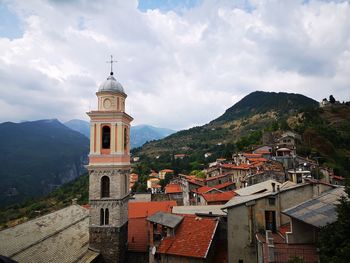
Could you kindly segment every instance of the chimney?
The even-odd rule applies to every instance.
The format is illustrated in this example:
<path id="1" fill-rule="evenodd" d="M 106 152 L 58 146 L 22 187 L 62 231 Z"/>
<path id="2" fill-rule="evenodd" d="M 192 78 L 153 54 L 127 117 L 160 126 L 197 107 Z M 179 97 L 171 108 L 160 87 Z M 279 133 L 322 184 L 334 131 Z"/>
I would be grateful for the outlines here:
<path id="1" fill-rule="evenodd" d="M 275 192 L 275 183 L 273 182 L 271 183 L 272 187 L 272 192 Z"/>

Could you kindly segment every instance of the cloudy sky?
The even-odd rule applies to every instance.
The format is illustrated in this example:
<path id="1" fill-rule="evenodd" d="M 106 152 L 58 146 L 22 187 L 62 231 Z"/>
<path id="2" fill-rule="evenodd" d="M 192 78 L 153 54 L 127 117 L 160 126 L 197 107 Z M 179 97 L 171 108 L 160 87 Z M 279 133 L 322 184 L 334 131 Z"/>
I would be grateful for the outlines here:
<path id="1" fill-rule="evenodd" d="M 64 121 L 75 118 L 87 119 L 85 112 L 96 107 L 95 92 L 109 74 L 109 67 L 106 61 L 112 53 L 118 61 L 113 71 L 128 95 L 127 110 L 135 119 L 134 124 L 145 123 L 167 128 L 182 129 L 206 123 L 222 114 L 224 110 L 254 90 L 296 92 L 319 100 L 332 94 L 339 100 L 350 100 L 350 1 L 244 0 L 212 1 L 200 0 L 166 1 L 138 0 L 75 1 L 61 0 L 41 1 L 37 0 L 15 1 L 0 0 L 0 122 L 56 118 Z"/>

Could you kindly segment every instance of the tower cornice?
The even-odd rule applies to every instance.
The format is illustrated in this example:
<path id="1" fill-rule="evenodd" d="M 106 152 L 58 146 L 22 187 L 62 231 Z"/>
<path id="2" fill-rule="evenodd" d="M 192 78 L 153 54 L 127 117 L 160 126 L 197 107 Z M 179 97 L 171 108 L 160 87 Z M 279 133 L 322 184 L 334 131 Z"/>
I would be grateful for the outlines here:
<path id="1" fill-rule="evenodd" d="M 127 120 L 131 122 L 133 119 L 131 116 L 124 112 L 114 111 L 91 111 L 86 113 L 92 120 L 102 118 L 121 118 L 125 117 Z"/>

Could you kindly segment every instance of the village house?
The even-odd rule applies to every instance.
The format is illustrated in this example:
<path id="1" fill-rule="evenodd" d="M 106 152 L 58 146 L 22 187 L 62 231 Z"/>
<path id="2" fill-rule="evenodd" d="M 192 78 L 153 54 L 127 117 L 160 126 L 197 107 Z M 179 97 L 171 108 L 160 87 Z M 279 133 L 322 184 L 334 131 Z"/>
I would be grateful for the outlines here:
<path id="1" fill-rule="evenodd" d="M 215 253 L 216 247 L 217 236 L 216 234 L 219 222 L 218 218 L 204 218 L 193 215 L 177 215 L 161 212 L 159 212 L 147 218 L 150 237 L 150 258 L 149 262 L 158 262 L 162 263 L 171 262 L 177 263 L 186 262 L 190 262 L 197 263 L 222 262 L 222 259 L 216 259 L 217 253 Z"/>
<path id="2" fill-rule="evenodd" d="M 258 262 L 262 262 L 266 263 L 271 262 L 286 262 L 296 255 L 306 263 L 310 263 L 319 262 L 316 244 L 318 241 L 318 234 L 320 229 L 330 223 L 335 222 L 337 218 L 336 207 L 341 197 L 346 195 L 343 187 L 339 187 L 325 192 L 319 196 L 310 199 L 286 210 L 282 211 L 282 213 L 290 218 L 290 223 L 287 224 L 279 228 L 278 235 L 268 230 L 265 234 L 261 233 L 257 233 L 256 236 L 258 248 Z"/>
<path id="3" fill-rule="evenodd" d="M 189 157 L 188 156 L 187 154 L 175 154 L 174 157 L 175 160 L 180 159 L 181 160 L 185 158 L 185 157 Z"/>
<path id="4" fill-rule="evenodd" d="M 168 196 L 169 200 L 173 200 L 177 202 L 178 205 L 183 205 L 183 192 L 179 184 L 175 183 L 171 183 L 165 186 L 165 194 Z"/>
<path id="5" fill-rule="evenodd" d="M 138 180 L 138 176 L 139 178 L 138 174 L 134 173 L 131 173 L 130 176 L 129 186 L 130 192 L 132 188 Z"/>
<path id="6" fill-rule="evenodd" d="M 159 193 L 161 190 L 161 186 L 159 185 L 160 179 L 156 178 L 149 178 L 147 181 L 147 190 L 149 190 L 153 193 Z"/>
<path id="7" fill-rule="evenodd" d="M 158 175 L 159 179 L 165 179 L 165 177 L 168 173 L 168 175 L 172 175 L 174 174 L 174 170 L 168 169 L 164 169 L 160 171 L 159 171 Z"/>
<path id="8" fill-rule="evenodd" d="M 276 233 L 278 228 L 290 222 L 290 218 L 281 212 L 302 202 L 318 196 L 324 192 L 333 188 L 331 185 L 314 182 L 308 182 L 297 184 L 286 182 L 282 184 L 275 182 L 271 182 L 272 191 L 266 188 L 261 190 L 255 189 L 258 185 L 255 185 L 240 189 L 240 190 L 248 192 L 252 187 L 255 194 L 251 194 L 239 196 L 239 190 L 235 190 L 238 195 L 233 197 L 230 201 L 225 204 L 223 208 L 228 212 L 228 252 L 229 262 L 256 262 L 257 256 L 257 244 L 255 234 L 260 232 L 265 233 L 266 229 Z"/>
<path id="9" fill-rule="evenodd" d="M 149 241 L 149 235 L 146 218 L 160 211 L 167 212 L 171 212 L 173 207 L 177 205 L 175 201 L 166 201 L 156 202 L 129 202 L 128 207 L 128 218 L 129 222 L 128 225 L 128 262 L 139 263 L 148 263 L 149 249 L 150 246 Z"/>
<path id="10" fill-rule="evenodd" d="M 250 172 L 250 168 L 249 165 L 243 163 L 243 164 L 238 165 L 232 164 L 222 164 L 221 167 L 223 173 L 229 174 L 230 178 L 230 182 L 231 181 L 235 184 L 235 188 L 238 189 L 245 186 L 245 183 L 246 177 L 249 173 Z"/>

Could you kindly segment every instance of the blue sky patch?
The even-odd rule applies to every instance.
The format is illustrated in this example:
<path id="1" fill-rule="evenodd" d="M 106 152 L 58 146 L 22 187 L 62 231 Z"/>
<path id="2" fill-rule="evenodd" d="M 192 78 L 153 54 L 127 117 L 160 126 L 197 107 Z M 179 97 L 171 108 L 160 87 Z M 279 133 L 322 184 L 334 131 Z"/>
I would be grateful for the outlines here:
<path id="1" fill-rule="evenodd" d="M 182 10 L 183 9 L 187 9 L 192 8 L 200 4 L 201 4 L 202 0 L 139 0 L 138 8 L 142 11 L 146 11 L 150 9 L 158 9 L 162 11 L 173 11 L 177 12 Z"/>
<path id="2" fill-rule="evenodd" d="M 21 21 L 18 17 L 6 4 L 2 3 L 0 3 L 0 37 L 3 37 L 8 38 L 12 40 L 13 39 L 22 37 L 23 34 L 23 30 L 21 25 Z"/>

